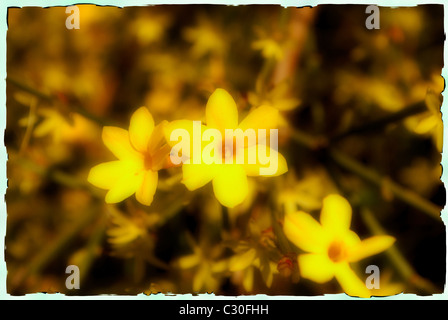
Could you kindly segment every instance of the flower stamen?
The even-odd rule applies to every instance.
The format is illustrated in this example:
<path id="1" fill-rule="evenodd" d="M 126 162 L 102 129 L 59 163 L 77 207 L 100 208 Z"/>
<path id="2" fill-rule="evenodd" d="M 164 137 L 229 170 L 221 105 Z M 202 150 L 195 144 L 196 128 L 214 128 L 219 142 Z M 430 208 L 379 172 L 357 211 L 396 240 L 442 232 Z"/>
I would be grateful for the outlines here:
<path id="1" fill-rule="evenodd" d="M 331 260 L 336 263 L 341 261 L 345 259 L 346 257 L 346 249 L 344 243 L 340 241 L 333 241 L 330 245 L 328 249 L 328 255 L 330 259 Z"/>

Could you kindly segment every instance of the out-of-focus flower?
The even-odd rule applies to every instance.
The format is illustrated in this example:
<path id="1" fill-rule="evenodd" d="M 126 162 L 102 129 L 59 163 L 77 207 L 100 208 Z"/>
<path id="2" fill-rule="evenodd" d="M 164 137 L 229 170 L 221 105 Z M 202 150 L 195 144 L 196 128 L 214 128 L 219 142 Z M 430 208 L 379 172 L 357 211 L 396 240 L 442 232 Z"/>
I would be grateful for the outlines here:
<path id="1" fill-rule="evenodd" d="M 249 237 L 245 240 L 239 241 L 233 250 L 235 253 L 229 260 L 229 271 L 232 272 L 232 281 L 236 284 L 241 285 L 248 292 L 253 292 L 254 282 L 256 278 L 257 272 L 259 272 L 265 285 L 269 288 L 271 287 L 274 279 L 274 275 L 279 273 L 277 266 L 281 257 L 276 246 L 275 237 L 272 226 L 272 222 L 271 215 L 269 211 L 258 206 L 253 212 L 248 225 Z"/>
<path id="2" fill-rule="evenodd" d="M 248 292 L 252 292 L 254 283 L 255 274 L 256 270 L 260 270 L 263 279 L 267 287 L 271 288 L 274 277 L 274 274 L 278 273 L 277 267 L 277 263 L 268 259 L 265 251 L 260 248 L 249 247 L 245 242 L 235 249 L 236 251 L 235 255 L 229 260 L 229 271 L 233 273 L 234 282 L 237 279 L 241 279 L 241 283 L 244 289 Z"/>
<path id="3" fill-rule="evenodd" d="M 408 186 L 418 193 L 427 197 L 433 192 L 436 187 L 441 184 L 442 166 L 439 164 L 435 165 L 429 161 L 423 158 L 418 158 L 414 160 L 409 166 L 405 167 L 400 171 L 399 176 L 400 181 L 406 186 Z"/>
<path id="4" fill-rule="evenodd" d="M 221 253 L 221 247 L 217 246 L 211 248 L 208 253 L 206 247 L 195 244 L 193 247 L 193 253 L 179 258 L 177 261 L 177 265 L 180 269 L 187 270 L 193 270 L 194 272 L 192 283 L 193 292 L 199 293 L 200 292 L 206 292 L 211 293 L 218 290 L 221 279 L 221 275 L 226 269 L 226 264 L 224 260 L 217 260 L 217 258 Z"/>
<path id="5" fill-rule="evenodd" d="M 145 262 L 158 268 L 165 269 L 168 267 L 166 263 L 159 259 L 154 252 L 157 238 L 156 231 L 161 222 L 161 216 L 155 212 L 147 212 L 138 208 L 134 208 L 131 212 L 123 212 L 119 210 L 114 206 L 107 206 L 109 222 L 106 232 L 107 236 L 107 240 L 110 245 L 111 249 L 110 255 L 124 259 L 133 259 L 136 267 L 135 274 L 136 279 L 141 279 L 144 272 L 139 266 L 144 266 Z"/>
<path id="6" fill-rule="evenodd" d="M 269 91 L 264 95 L 260 95 L 253 92 L 249 92 L 248 99 L 251 104 L 255 106 L 266 105 L 272 106 L 280 111 L 288 111 L 292 110 L 296 108 L 300 105 L 300 100 L 296 98 L 292 97 L 288 95 L 289 86 L 287 82 L 283 81 L 277 85 Z"/>
<path id="7" fill-rule="evenodd" d="M 440 111 L 441 103 L 441 94 L 444 89 L 445 82 L 443 77 L 439 74 L 433 74 L 430 82 L 421 84 L 416 88 L 426 88 L 425 102 L 428 110 L 422 114 L 407 118 L 404 123 L 407 128 L 411 131 L 421 135 L 431 135 L 433 139 L 438 151 L 442 153 L 443 141 L 443 124 L 441 110 Z"/>
<path id="8" fill-rule="evenodd" d="M 320 283 L 324 283 L 335 277 L 345 292 L 351 296 L 370 297 L 371 293 L 350 267 L 350 263 L 355 262 L 367 257 L 384 251 L 394 243 L 395 239 L 390 236 L 375 236 L 361 241 L 356 233 L 350 230 L 352 210 L 347 200 L 338 195 L 329 195 L 324 199 L 320 219 L 321 225 L 307 213 L 301 211 L 286 214 L 283 227 L 286 237 L 299 248 L 309 253 L 298 255 L 298 261 L 301 277 Z"/>
<path id="9" fill-rule="evenodd" d="M 130 27 L 133 34 L 134 34 L 141 45 L 148 45 L 155 42 L 160 40 L 163 36 L 165 31 L 171 22 L 170 16 L 166 15 L 158 14 L 142 14 L 132 23 Z"/>
<path id="10" fill-rule="evenodd" d="M 267 59 L 273 59 L 277 61 L 281 60 L 282 59 L 284 55 L 283 50 L 281 46 L 278 42 L 273 39 L 269 38 L 264 38 L 266 39 L 261 39 L 253 42 L 251 47 L 255 50 L 257 50 L 261 51 L 262 56 Z"/>
<path id="11" fill-rule="evenodd" d="M 279 119 L 278 123 L 279 127 L 289 127 L 289 122 L 286 113 L 297 108 L 301 102 L 299 99 L 293 97 L 289 94 L 290 86 L 287 81 L 283 81 L 275 86 L 270 90 L 266 92 L 264 91 L 261 93 L 249 92 L 248 97 L 248 101 L 252 106 L 256 106 L 265 105 L 270 106 L 279 110 Z"/>
<path id="12" fill-rule="evenodd" d="M 235 102 L 229 93 L 222 89 L 216 89 L 209 99 L 206 108 L 206 126 L 202 124 L 203 130 L 213 128 L 220 131 L 224 141 L 214 141 L 222 147 L 221 155 L 223 160 L 221 164 L 214 163 L 210 164 L 205 163 L 204 159 L 198 164 L 193 163 L 183 164 L 183 182 L 190 191 L 198 189 L 212 180 L 215 196 L 222 205 L 232 208 L 243 202 L 248 194 L 248 185 L 247 176 L 260 176 L 260 168 L 265 167 L 259 162 L 250 165 L 247 160 L 242 164 L 237 164 L 234 158 L 232 163 L 225 163 L 226 158 L 231 155 L 235 157 L 236 153 L 234 139 L 225 142 L 225 129 L 238 129 L 244 131 L 249 128 L 255 130 L 258 144 L 258 129 L 272 129 L 277 127 L 278 110 L 268 106 L 261 106 L 253 111 L 238 125 L 238 110 Z M 265 145 L 259 144 L 250 146 L 245 143 L 243 152 L 246 156 L 251 148 L 256 148 L 256 152 L 268 151 L 271 156 L 278 155 L 278 164 L 277 171 L 270 176 L 277 176 L 287 172 L 287 162 L 281 154 Z M 185 129 L 193 138 L 193 122 L 188 120 L 176 120 L 167 125 L 165 133 L 167 141 L 175 146 L 176 142 L 171 142 L 170 137 L 172 132 L 177 129 Z M 182 150 L 182 157 L 191 158 L 188 150 Z M 190 150 L 193 150 L 192 139 L 190 139 Z"/>
<path id="13" fill-rule="evenodd" d="M 142 221 L 136 221 L 127 217 L 122 213 L 113 207 L 109 207 L 110 218 L 112 225 L 107 231 L 108 238 L 108 242 L 114 245 L 120 246 L 128 244 L 132 242 L 141 237 L 147 233 L 147 225 Z"/>
<path id="14" fill-rule="evenodd" d="M 294 212 L 299 208 L 300 210 L 311 211 L 319 209 L 322 204 L 322 199 L 328 194 L 335 191 L 336 189 L 324 168 L 318 168 L 311 171 L 307 171 L 302 175 L 299 178 L 294 171 L 290 171 L 287 175 L 282 176 L 282 181 L 278 181 L 282 185 L 282 190 L 279 194 L 277 200 L 287 210 Z"/>
<path id="15" fill-rule="evenodd" d="M 149 109 L 155 114 L 162 114 L 164 115 L 172 113 L 180 103 L 181 91 L 183 84 L 180 80 L 175 77 L 166 75 L 159 75 L 151 81 L 152 85 L 152 89 L 148 92 L 145 98 L 145 102 Z"/>
<path id="16" fill-rule="evenodd" d="M 419 134 L 432 134 L 433 139 L 438 151 L 441 152 L 443 145 L 443 126 L 442 115 L 440 111 L 440 101 L 436 95 L 432 93 L 428 93 L 426 100 L 426 104 L 429 110 L 424 118 L 420 120 L 413 131 Z"/>
<path id="17" fill-rule="evenodd" d="M 91 141 L 95 138 L 95 134 L 98 130 L 96 125 L 78 113 L 74 113 L 70 114 L 70 121 L 57 110 L 53 108 L 39 108 L 37 112 L 43 119 L 40 123 L 37 124 L 33 131 L 33 136 L 41 138 L 49 135 L 53 137 L 53 142 L 57 144 L 63 142 Z M 30 124 L 29 118 L 24 118 L 20 120 L 20 125 L 25 126 Z M 36 120 L 35 118 L 30 120 L 33 124 Z"/>
<path id="18" fill-rule="evenodd" d="M 185 39 L 193 44 L 191 50 L 192 55 L 195 57 L 200 58 L 208 54 L 224 55 L 226 48 L 226 43 L 223 34 L 217 29 L 215 24 L 210 21 L 204 16 L 199 16 L 197 27 L 186 28 L 183 35 Z"/>
<path id="19" fill-rule="evenodd" d="M 88 177 L 88 181 L 99 188 L 109 190 L 105 199 L 106 203 L 117 203 L 127 198 L 135 193 L 137 201 L 148 206 L 152 203 L 154 195 L 156 191 L 158 180 L 158 171 L 163 168 L 168 166 L 170 148 L 164 143 L 163 128 L 167 122 L 163 122 L 154 128 L 154 121 L 152 116 L 146 107 L 142 107 L 135 111 L 131 118 L 129 131 L 121 128 L 108 126 L 103 128 L 102 138 L 105 145 L 119 160 L 99 164 L 91 169 Z"/>
<path id="20" fill-rule="evenodd" d="M 361 105 L 374 105 L 386 111 L 395 112 L 400 110 L 407 104 L 403 93 L 388 79 L 370 78 L 360 74 L 356 74 L 343 71 L 336 76 L 338 85 L 334 92 L 334 100 L 339 104 L 346 104 L 352 99 L 356 99 Z"/>

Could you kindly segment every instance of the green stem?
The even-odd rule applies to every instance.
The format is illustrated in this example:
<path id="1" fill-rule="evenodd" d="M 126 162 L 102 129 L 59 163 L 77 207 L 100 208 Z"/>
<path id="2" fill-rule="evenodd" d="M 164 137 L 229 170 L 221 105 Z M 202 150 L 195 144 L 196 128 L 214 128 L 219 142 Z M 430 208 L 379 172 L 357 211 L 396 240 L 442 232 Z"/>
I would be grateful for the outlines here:
<path id="1" fill-rule="evenodd" d="M 352 128 L 345 132 L 337 135 L 330 139 L 332 143 L 333 143 L 342 139 L 348 136 L 370 132 L 383 129 L 385 127 L 390 124 L 398 122 L 408 117 L 427 111 L 429 111 L 424 100 L 404 108 L 400 111 L 389 115 L 382 118 L 360 126 Z"/>
<path id="2" fill-rule="evenodd" d="M 270 202 L 271 210 L 269 210 L 271 214 L 272 224 L 273 231 L 276 238 L 277 245 L 280 252 L 284 255 L 295 253 L 295 251 L 286 237 L 283 231 L 282 221 L 284 221 L 284 216 L 289 212 L 296 212 L 297 208 L 296 204 L 291 201 L 281 202 L 276 201 L 276 199 L 279 199 L 279 190 L 282 190 L 281 182 L 278 180 L 273 183 L 276 183 L 272 189 L 275 191 L 270 198 Z"/>
<path id="3" fill-rule="evenodd" d="M 265 59 L 261 70 L 258 76 L 256 83 L 256 93 L 263 97 L 264 94 L 267 90 L 268 84 L 268 80 L 273 71 L 276 64 L 276 63 L 275 59 L 271 58 L 267 59 Z"/>
<path id="4" fill-rule="evenodd" d="M 10 77 L 6 77 L 6 82 L 13 85 L 22 90 L 30 94 L 35 96 L 40 99 L 49 102 L 53 102 L 54 99 L 55 98 L 45 93 L 39 91 L 21 82 L 16 79 Z"/>
<path id="5" fill-rule="evenodd" d="M 29 276 L 35 275 L 39 273 L 67 247 L 73 238 L 80 235 L 81 232 L 92 223 L 92 219 L 97 218 L 97 211 L 93 209 L 85 212 L 79 219 L 69 226 L 58 235 L 56 239 L 42 249 L 31 261 L 27 266 L 16 274 L 12 281 L 13 287 L 19 288 Z"/>
<path id="6" fill-rule="evenodd" d="M 421 277 L 417 273 L 400 252 L 395 245 L 394 245 L 385 252 L 393 264 L 404 280 L 410 283 L 426 293 L 433 294 L 439 291 L 433 283 L 428 280 Z M 364 208 L 361 211 L 361 216 L 363 220 L 372 234 L 377 235 L 382 235 L 386 234 L 386 233 L 370 210 Z"/>
<path id="7" fill-rule="evenodd" d="M 315 137 L 303 132 L 295 129 L 291 131 L 291 137 L 294 141 L 303 146 L 313 151 L 321 149 L 327 146 L 328 144 L 327 140 L 323 137 L 321 136 Z"/>
<path id="8" fill-rule="evenodd" d="M 24 157 L 16 156 L 13 162 L 43 177 L 45 177 L 52 181 L 69 188 L 84 189 L 90 192 L 94 196 L 98 198 L 103 198 L 103 194 L 99 190 L 95 188 L 91 185 L 85 180 L 56 169 L 46 168 L 37 164 L 34 162 Z"/>
<path id="9" fill-rule="evenodd" d="M 366 167 L 360 163 L 341 152 L 334 150 L 329 151 L 330 157 L 340 166 L 356 174 L 365 180 L 374 184 L 381 188 L 386 188 L 397 198 L 426 214 L 430 217 L 438 221 L 441 221 L 440 214 L 442 209 L 431 202 L 423 198 L 418 194 L 399 185 L 389 179 L 389 178 L 382 176 L 372 169 Z"/>
<path id="10" fill-rule="evenodd" d="M 11 84 L 24 91 L 38 98 L 51 104 L 57 103 L 58 99 L 51 95 L 41 92 L 38 90 L 11 77 L 6 78 L 7 83 Z M 91 120 L 102 126 L 104 126 L 111 122 L 102 120 L 103 119 L 96 116 L 92 114 L 83 108 L 79 106 L 70 105 L 73 111 L 85 117 L 86 118 Z"/>
<path id="11" fill-rule="evenodd" d="M 86 250 L 87 250 L 86 256 L 83 261 L 82 268 L 80 265 L 80 281 L 81 285 L 87 277 L 95 259 L 98 255 L 98 251 L 105 236 L 106 226 L 104 222 L 104 215 L 103 217 L 97 221 L 97 225 L 95 229 L 90 236 L 88 241 Z"/>
<path id="12" fill-rule="evenodd" d="M 365 180 L 376 185 L 377 187 L 386 188 L 397 198 L 415 208 L 426 214 L 437 221 L 441 221 L 440 214 L 442 208 L 423 198 L 418 194 L 399 185 L 389 179 L 388 177 L 382 176 L 372 169 L 365 166 L 359 162 L 345 154 L 332 148 L 327 147 L 325 138 L 319 137 L 316 138 L 298 130 L 294 130 L 291 137 L 295 141 L 303 146 L 312 150 L 318 150 L 322 148 L 327 148 L 327 154 L 335 163 L 349 171 L 359 176 Z"/>
<path id="13" fill-rule="evenodd" d="M 19 154 L 22 156 L 29 144 L 34 125 L 36 113 L 37 105 L 38 102 L 36 98 L 33 97 L 33 98 L 30 103 L 29 108 L 30 108 L 28 116 L 26 129 L 24 137 L 20 146 Z"/>

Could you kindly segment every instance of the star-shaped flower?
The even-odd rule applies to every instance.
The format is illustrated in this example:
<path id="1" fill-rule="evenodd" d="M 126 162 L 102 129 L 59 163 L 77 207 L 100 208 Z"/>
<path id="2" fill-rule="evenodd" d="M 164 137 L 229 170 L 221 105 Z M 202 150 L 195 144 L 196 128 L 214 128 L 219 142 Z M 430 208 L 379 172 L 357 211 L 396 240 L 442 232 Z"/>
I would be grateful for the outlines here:
<path id="1" fill-rule="evenodd" d="M 152 203 L 154 195 L 156 191 L 158 180 L 158 171 L 169 164 L 167 163 L 170 147 L 164 142 L 163 128 L 167 122 L 163 122 L 155 127 L 153 118 L 149 111 L 146 107 L 142 107 L 135 111 L 131 118 L 129 131 L 117 127 L 107 126 L 103 128 L 102 138 L 105 145 L 119 160 L 99 164 L 91 169 L 88 177 L 88 181 L 97 187 L 108 190 L 105 199 L 106 203 L 117 203 L 127 198 L 135 193 L 137 199 L 140 203 L 148 206 Z"/>
<path id="2" fill-rule="evenodd" d="M 395 239 L 390 236 L 374 236 L 361 241 L 357 234 L 350 230 L 352 211 L 351 207 L 347 200 L 338 195 L 329 195 L 324 199 L 320 219 L 321 225 L 307 213 L 301 211 L 293 213 L 286 213 L 283 229 L 288 239 L 298 247 L 307 253 L 298 255 L 299 268 L 302 277 L 320 283 L 324 283 L 335 277 L 346 293 L 353 296 L 370 297 L 371 293 L 350 267 L 350 263 L 356 262 L 362 259 L 384 251 L 394 243 Z"/>
<path id="3" fill-rule="evenodd" d="M 202 145 L 202 159 L 201 163 L 195 163 L 194 159 L 189 163 L 184 162 L 182 166 L 183 174 L 183 182 L 190 191 L 195 190 L 212 181 L 215 196 L 222 205 L 232 208 L 243 202 L 248 194 L 248 183 L 247 176 L 260 176 L 260 169 L 266 169 L 269 165 L 264 164 L 258 159 L 252 164 L 247 158 L 249 153 L 256 154 L 269 154 L 277 163 L 277 170 L 271 174 L 262 174 L 268 176 L 275 176 L 283 174 L 288 170 L 285 158 L 275 150 L 265 144 L 259 143 L 258 129 L 266 129 L 267 135 L 271 129 L 276 129 L 278 117 L 278 110 L 268 106 L 260 106 L 249 113 L 245 119 L 238 124 L 238 110 L 235 102 L 230 94 L 225 89 L 216 89 L 209 99 L 206 108 L 206 125 L 201 125 L 202 131 L 212 128 L 217 130 L 221 133 L 222 141 L 216 141 L 212 140 L 211 144 L 216 143 L 219 154 L 218 157 L 222 157 L 222 163 L 215 163 L 207 164 L 204 158 L 204 151 L 207 146 Z M 246 141 L 243 146 L 238 146 L 234 139 L 225 139 L 225 129 L 240 129 L 244 132 L 248 129 L 253 129 L 256 135 L 256 144 L 250 146 Z M 177 129 L 183 129 L 187 131 L 190 137 L 194 137 L 194 122 L 189 120 L 178 120 L 170 123 L 165 129 L 166 140 L 175 147 L 176 142 L 171 141 L 171 133 Z M 191 146 L 189 150 L 182 150 L 182 159 L 188 159 L 194 157 L 193 150 L 193 139 L 189 139 Z M 235 158 L 239 151 L 246 156 L 244 163 L 238 163 Z M 229 159 L 233 157 L 233 161 L 229 161 Z M 216 155 L 208 156 L 214 158 Z"/>

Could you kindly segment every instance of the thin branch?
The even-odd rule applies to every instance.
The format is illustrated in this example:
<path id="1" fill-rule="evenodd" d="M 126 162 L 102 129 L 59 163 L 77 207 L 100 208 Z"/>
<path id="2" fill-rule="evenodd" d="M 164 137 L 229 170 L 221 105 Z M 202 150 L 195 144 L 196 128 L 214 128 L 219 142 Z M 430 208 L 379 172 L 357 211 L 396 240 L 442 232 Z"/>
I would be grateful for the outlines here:
<path id="1" fill-rule="evenodd" d="M 440 213 L 442 209 L 436 205 L 420 196 L 420 195 L 397 184 L 388 178 L 380 175 L 376 171 L 365 166 L 341 152 L 334 150 L 329 151 L 330 157 L 340 166 L 356 174 L 365 180 L 374 184 L 381 188 L 386 188 L 397 198 L 426 214 L 437 221 L 441 221 Z"/>
<path id="2" fill-rule="evenodd" d="M 404 280 L 418 288 L 426 293 L 433 294 L 439 291 L 435 285 L 430 281 L 426 279 L 421 277 L 407 261 L 395 245 L 394 245 L 385 252 L 393 264 Z M 386 233 L 370 210 L 363 208 L 361 211 L 361 216 L 372 234 L 377 235 L 382 235 Z"/>
<path id="3" fill-rule="evenodd" d="M 60 102 L 58 98 L 52 95 L 47 94 L 40 91 L 28 85 L 23 83 L 16 79 L 9 77 L 6 78 L 7 83 L 11 84 L 22 90 L 52 105 L 56 104 Z M 86 110 L 82 107 L 77 105 L 71 105 L 70 107 L 74 112 L 78 113 L 86 118 L 91 120 L 102 126 L 106 125 L 110 122 L 96 116 L 92 114 Z"/>
<path id="4" fill-rule="evenodd" d="M 31 262 L 22 269 L 16 273 L 11 282 L 13 288 L 19 288 L 28 277 L 39 273 L 52 261 L 66 248 L 73 238 L 80 235 L 81 231 L 91 224 L 94 219 L 99 217 L 94 213 L 98 212 L 94 208 L 85 212 L 80 218 L 60 233 L 57 238 L 35 255 Z"/>
<path id="5" fill-rule="evenodd" d="M 387 177 L 381 175 L 373 169 L 367 167 L 356 160 L 343 153 L 333 148 L 329 148 L 325 143 L 325 138 L 319 137 L 312 137 L 306 133 L 295 130 L 291 136 L 294 141 L 312 150 L 323 149 L 327 151 L 327 156 L 340 166 L 364 179 L 380 188 L 386 188 L 397 198 L 426 214 L 437 221 L 441 221 L 440 215 L 442 208 L 425 199 L 418 194 L 399 185 L 392 181 Z"/>
<path id="6" fill-rule="evenodd" d="M 421 101 L 419 102 L 404 108 L 400 111 L 389 115 L 382 118 L 363 125 L 352 128 L 347 131 L 342 133 L 335 136 L 330 139 L 331 143 L 334 143 L 342 139 L 352 135 L 373 132 L 384 129 L 387 125 L 398 122 L 410 116 L 416 115 L 423 112 L 428 111 L 425 101 Z"/>

